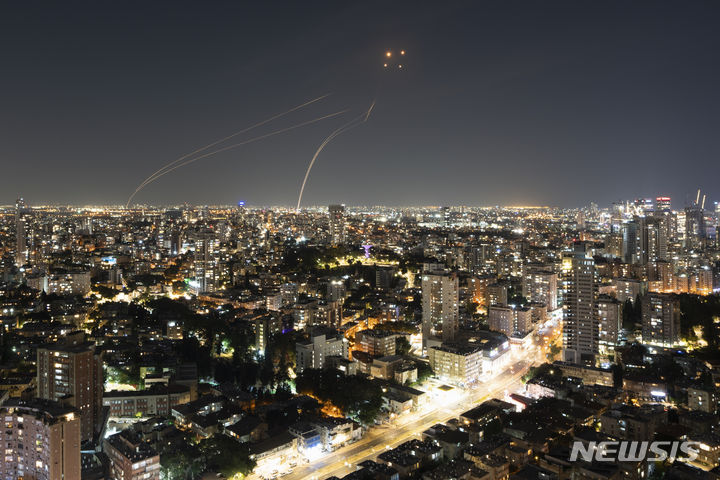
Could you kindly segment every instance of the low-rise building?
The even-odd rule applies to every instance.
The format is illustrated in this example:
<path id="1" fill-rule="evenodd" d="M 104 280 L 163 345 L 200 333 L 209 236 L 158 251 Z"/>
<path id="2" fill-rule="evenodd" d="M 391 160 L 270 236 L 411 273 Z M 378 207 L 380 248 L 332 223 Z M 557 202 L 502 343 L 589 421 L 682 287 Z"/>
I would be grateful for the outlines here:
<path id="1" fill-rule="evenodd" d="M 103 440 L 103 449 L 110 462 L 110 472 L 109 479 L 114 480 L 160 480 L 160 461 L 159 454 L 147 443 L 131 430 L 124 430 Z"/>
<path id="2" fill-rule="evenodd" d="M 311 332 L 309 340 L 296 342 L 296 361 L 298 374 L 307 369 L 323 369 L 328 367 L 327 358 L 331 356 L 336 356 L 348 358 L 349 345 L 348 341 L 343 335 L 336 332 L 325 329 L 316 329 Z"/>
<path id="3" fill-rule="evenodd" d="M 266 472 L 269 474 L 276 470 L 278 465 L 291 465 L 297 461 L 298 450 L 297 447 L 297 438 L 288 431 L 271 437 L 258 443 L 252 444 L 250 448 L 250 458 L 256 462 L 255 473 L 260 473 Z"/>
<path id="4" fill-rule="evenodd" d="M 600 415 L 600 431 L 605 434 L 612 437 L 625 440 L 646 440 L 654 437 L 657 426 L 667 421 L 667 414 L 662 407 L 655 408 L 648 406 L 642 408 L 625 405 L 621 405 Z"/>
<path id="5" fill-rule="evenodd" d="M 434 442 L 430 441 L 410 440 L 391 450 L 382 453 L 377 457 L 377 461 L 385 464 L 397 470 L 401 477 L 406 477 L 426 466 L 442 460 L 443 456 L 443 451 L 441 447 Z"/>
<path id="6" fill-rule="evenodd" d="M 690 409 L 715 414 L 717 413 L 718 399 L 717 393 L 714 388 L 689 387 L 687 390 L 688 402 L 688 406 Z"/>
<path id="7" fill-rule="evenodd" d="M 113 391 L 105 392 L 103 399 L 103 406 L 110 408 L 110 416 L 121 418 L 133 418 L 139 416 L 153 416 L 157 415 L 168 416 L 172 408 L 178 405 L 190 402 L 191 398 L 190 390 L 187 386 L 174 384 L 167 385 L 155 384 L 150 389 L 135 391 Z"/>
<path id="8" fill-rule="evenodd" d="M 668 388 L 667 383 L 661 380 L 647 376 L 641 373 L 633 375 L 628 375 L 623 378 L 623 388 L 626 392 L 628 397 L 634 398 L 643 401 L 651 402 L 668 399 Z"/>
<path id="9" fill-rule="evenodd" d="M 598 385 L 610 387 L 614 386 L 614 381 L 613 374 L 611 370 L 560 361 L 553 362 L 553 366 L 560 369 L 564 377 L 571 377 L 580 378 L 585 385 Z"/>
<path id="10" fill-rule="evenodd" d="M 396 355 L 392 355 L 379 358 L 375 358 L 371 366 L 370 373 L 371 376 L 385 380 L 394 380 L 397 374 L 401 380 L 397 383 L 406 383 L 406 381 L 415 381 L 417 378 L 417 368 L 413 361 L 406 360 L 402 357 Z"/>
<path id="11" fill-rule="evenodd" d="M 433 346 L 428 348 L 428 354 L 431 367 L 438 377 L 452 383 L 464 386 L 476 383 L 482 374 L 483 358 L 482 351 L 479 346 L 473 345 L 454 343 L 445 343 L 439 346 Z"/>
<path id="12" fill-rule="evenodd" d="M 378 356 L 382 357 L 386 356 L 395 355 L 396 349 L 396 340 L 399 336 L 396 333 L 378 329 L 366 330 L 358 331 L 355 337 L 355 345 L 358 350 L 363 351 L 373 356 Z"/>

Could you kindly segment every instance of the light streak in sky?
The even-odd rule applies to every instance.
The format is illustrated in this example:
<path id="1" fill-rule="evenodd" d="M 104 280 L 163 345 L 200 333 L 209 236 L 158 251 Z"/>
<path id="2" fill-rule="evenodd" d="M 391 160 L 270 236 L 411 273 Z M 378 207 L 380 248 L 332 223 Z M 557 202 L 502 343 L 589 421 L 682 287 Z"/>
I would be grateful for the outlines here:
<path id="1" fill-rule="evenodd" d="M 321 100 L 331 95 L 328 93 L 303 103 L 283 112 L 277 114 L 225 137 L 215 141 L 184 155 L 165 165 L 146 178 L 135 190 L 128 200 L 128 205 L 135 195 L 149 183 L 155 180 L 155 178 L 163 175 L 169 171 L 172 166 L 192 156 L 235 137 L 236 136 L 245 133 L 291 113 Z"/>
<path id="2" fill-rule="evenodd" d="M 342 110 L 330 114 L 319 117 L 271 132 L 237 143 L 214 150 L 193 158 L 188 159 L 181 163 L 172 166 L 150 177 L 138 187 L 129 198 L 126 204 L 127 209 L 134 196 L 147 186 L 160 178 L 176 169 L 190 164 L 213 155 L 244 145 L 296 129 L 308 125 L 346 113 L 349 110 Z"/>
<path id="3" fill-rule="evenodd" d="M 331 133 L 320 145 L 313 156 L 308 166 L 302 183 L 296 208 L 296 212 L 299 212 L 305 186 L 312 168 L 317 158 L 326 145 L 336 137 L 341 134 L 364 123 L 368 120 L 371 113 L 375 105 L 375 99 L 369 108 L 366 112 L 340 127 Z"/>

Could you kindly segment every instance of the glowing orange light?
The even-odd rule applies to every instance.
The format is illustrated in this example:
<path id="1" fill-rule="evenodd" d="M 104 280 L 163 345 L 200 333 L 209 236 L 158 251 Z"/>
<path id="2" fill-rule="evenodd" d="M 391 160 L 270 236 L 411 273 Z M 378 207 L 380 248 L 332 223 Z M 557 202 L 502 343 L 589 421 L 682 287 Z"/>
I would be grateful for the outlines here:
<path id="1" fill-rule="evenodd" d="M 403 55 L 405 55 L 405 51 L 403 50 L 401 50 L 400 54 Z"/>
<path id="2" fill-rule="evenodd" d="M 389 65 L 386 63 L 385 62 L 384 67 L 387 67 Z"/>
<path id="3" fill-rule="evenodd" d="M 388 58 L 392 56 L 392 52 L 391 51 L 387 51 L 386 53 L 386 57 L 388 57 Z"/>

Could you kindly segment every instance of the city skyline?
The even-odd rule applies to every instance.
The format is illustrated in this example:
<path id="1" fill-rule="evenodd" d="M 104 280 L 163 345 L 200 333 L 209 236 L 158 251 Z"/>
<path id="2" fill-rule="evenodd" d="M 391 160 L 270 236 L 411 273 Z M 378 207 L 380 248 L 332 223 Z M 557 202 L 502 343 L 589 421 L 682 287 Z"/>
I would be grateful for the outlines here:
<path id="1" fill-rule="evenodd" d="M 720 200 L 716 201 L 707 198 L 707 194 L 703 193 L 706 197 L 703 202 L 696 203 L 694 198 L 688 194 L 684 203 L 675 203 L 670 196 L 637 196 L 614 200 L 603 205 L 589 199 L 584 205 L 572 206 L 563 206 L 547 204 L 526 205 L 514 204 L 469 204 L 465 203 L 451 204 L 423 204 L 425 203 L 396 205 L 390 204 L 354 204 L 336 203 L 324 204 L 320 203 L 303 205 L 299 210 L 316 211 L 324 211 L 336 205 L 349 209 L 435 209 L 449 208 L 454 209 L 490 210 L 495 209 L 539 210 L 543 209 L 582 210 L 596 207 L 606 209 L 615 206 L 631 207 L 640 205 L 644 202 L 656 209 L 658 200 L 662 199 L 670 202 L 670 210 L 676 211 L 695 206 L 702 206 L 702 210 L 709 213 L 717 210 Z M 124 210 L 137 210 L 145 208 L 154 209 L 166 209 L 204 207 L 219 209 L 232 209 L 236 208 L 257 209 L 273 209 L 298 211 L 296 207 L 290 204 L 251 204 L 242 200 L 236 203 L 192 203 L 188 202 L 168 203 L 134 203 L 130 206 L 126 206 L 122 202 L 105 204 L 99 203 L 74 204 L 61 202 L 39 203 L 32 203 L 24 196 L 20 195 L 15 199 L 15 203 L 0 204 L 0 209 L 15 209 L 18 201 L 23 201 L 24 207 L 29 209 L 38 208 L 109 209 Z"/>
<path id="2" fill-rule="evenodd" d="M 606 0 L 313 1 L 173 0 L 78 1 L 74 2 L 6 2 L 0 5 L 0 293 L 0 480 L 720 480 L 720 186 L 720 115 L 720 3 L 703 0 Z"/>
<path id="3" fill-rule="evenodd" d="M 558 1 L 552 5 L 462 2 L 440 8 L 431 3 L 341 5 L 320 3 L 309 9 L 288 3 L 277 7 L 224 2 L 206 4 L 153 2 L 69 9 L 59 6 L 4 5 L 0 10 L 0 53 L 6 66 L 0 87 L 9 94 L 3 106 L 1 203 L 10 205 L 19 194 L 38 203 L 121 205 L 143 179 L 169 161 L 319 95 L 331 94 L 328 98 L 256 131 L 260 135 L 348 108 L 348 113 L 228 151 L 170 173 L 136 196 L 138 205 L 213 204 L 294 205 L 306 167 L 325 137 L 376 102 L 371 119 L 334 140 L 320 153 L 306 188 L 304 204 L 391 205 L 542 205 L 574 207 L 640 196 L 670 195 L 678 207 L 690 203 L 697 188 L 707 191 L 709 200 L 720 198 L 718 188 L 706 180 L 720 173 L 716 135 L 720 69 L 714 58 L 719 42 L 714 29 L 720 19 L 720 8 L 710 3 L 606 2 L 597 6 Z M 384 68 L 386 52 L 406 52 L 401 68 Z"/>

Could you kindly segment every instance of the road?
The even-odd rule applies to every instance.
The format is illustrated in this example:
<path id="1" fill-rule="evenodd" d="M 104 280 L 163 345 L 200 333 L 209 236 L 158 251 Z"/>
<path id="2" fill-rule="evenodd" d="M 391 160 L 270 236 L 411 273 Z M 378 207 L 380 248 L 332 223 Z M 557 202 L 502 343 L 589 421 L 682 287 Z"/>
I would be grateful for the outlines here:
<path id="1" fill-rule="evenodd" d="M 291 474 L 283 476 L 281 480 L 322 480 L 333 475 L 341 477 L 355 470 L 356 464 L 369 459 L 374 460 L 377 455 L 404 442 L 414 438 L 420 438 L 421 433 L 437 423 L 444 423 L 485 400 L 494 397 L 503 397 L 506 390 L 514 391 L 521 386 L 521 377 L 532 364 L 532 360 L 523 360 L 514 364 L 511 369 L 514 373 L 507 371 L 486 383 L 465 391 L 457 389 L 452 392 L 458 392 L 455 402 L 451 400 L 442 407 L 434 406 L 422 411 L 405 414 L 391 425 L 370 428 L 362 439 L 350 445 L 341 448 L 307 465 L 297 467 Z"/>

